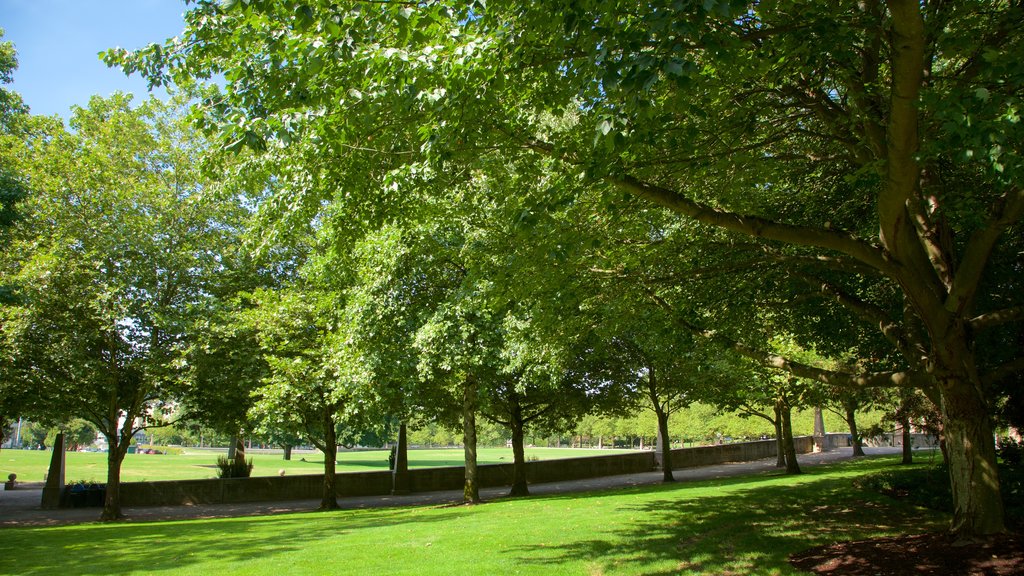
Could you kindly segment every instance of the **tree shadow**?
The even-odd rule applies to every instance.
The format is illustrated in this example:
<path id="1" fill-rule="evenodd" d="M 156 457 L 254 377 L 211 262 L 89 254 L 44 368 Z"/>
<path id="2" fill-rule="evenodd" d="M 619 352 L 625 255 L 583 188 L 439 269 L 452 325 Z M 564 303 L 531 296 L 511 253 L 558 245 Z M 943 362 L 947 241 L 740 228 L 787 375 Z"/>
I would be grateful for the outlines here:
<path id="1" fill-rule="evenodd" d="M 636 493 L 636 502 L 617 509 L 630 519 L 626 522 L 609 522 L 601 537 L 540 547 L 524 546 L 507 550 L 520 564 L 552 566 L 583 562 L 595 573 L 618 572 L 656 576 L 688 572 L 714 574 L 790 573 L 788 559 L 791 554 L 822 544 L 890 535 L 945 530 L 948 517 L 855 488 L 851 478 L 822 476 L 818 470 L 795 477 L 781 478 L 775 473 L 702 482 L 632 488 L 615 493 Z M 608 497 L 608 491 L 581 495 L 539 496 L 552 500 Z M 721 490 L 721 494 L 688 497 L 694 487 Z"/>
<path id="2" fill-rule="evenodd" d="M 87 524 L 71 529 L 13 529 L 0 531 L 6 552 L 0 560 L 0 573 L 25 575 L 66 574 L 156 573 L 186 570 L 190 566 L 214 562 L 241 567 L 256 556 L 262 559 L 272 555 L 306 551 L 317 542 L 326 542 L 363 529 L 439 523 L 465 511 L 437 511 L 430 514 L 409 514 L 407 510 L 378 509 L 368 510 L 280 515 L 273 518 L 257 517 L 148 523 Z"/>

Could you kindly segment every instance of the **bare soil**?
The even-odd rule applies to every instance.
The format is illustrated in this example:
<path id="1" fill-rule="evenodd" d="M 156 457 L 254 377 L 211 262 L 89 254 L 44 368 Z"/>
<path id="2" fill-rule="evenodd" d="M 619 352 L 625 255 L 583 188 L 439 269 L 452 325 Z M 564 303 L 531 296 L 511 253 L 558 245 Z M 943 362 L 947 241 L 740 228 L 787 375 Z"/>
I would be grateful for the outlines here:
<path id="1" fill-rule="evenodd" d="M 936 575 L 976 576 L 1008 576 L 1024 574 L 1024 535 L 1015 533 L 997 536 L 985 541 L 967 544 L 955 543 L 951 535 L 940 533 L 925 534 L 840 543 L 810 549 L 792 556 L 789 562 L 796 568 L 812 573 L 833 576 L 913 576 Z"/>

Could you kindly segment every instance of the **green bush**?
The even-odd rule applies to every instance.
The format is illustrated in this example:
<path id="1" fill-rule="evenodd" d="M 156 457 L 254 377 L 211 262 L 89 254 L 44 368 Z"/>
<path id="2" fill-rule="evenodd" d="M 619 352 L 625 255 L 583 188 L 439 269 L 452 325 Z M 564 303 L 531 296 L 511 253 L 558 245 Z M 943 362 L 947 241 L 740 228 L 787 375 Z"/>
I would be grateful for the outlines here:
<path id="1" fill-rule="evenodd" d="M 1001 461 L 999 466 L 1000 480 L 1000 487 L 1004 502 L 1005 512 L 1008 524 L 1019 529 L 1024 527 L 1024 444 L 1019 443 L 1011 438 L 1001 438 L 997 446 L 997 453 Z"/>
<path id="2" fill-rule="evenodd" d="M 918 468 L 902 468 L 890 470 L 867 476 L 855 480 L 855 486 L 884 494 L 896 498 L 908 500 L 916 505 L 939 511 L 952 512 L 953 504 L 947 466 L 941 465 Z"/>
<path id="3" fill-rule="evenodd" d="M 906 499 L 916 505 L 943 512 L 952 513 L 954 509 L 949 481 L 948 469 L 944 463 L 936 466 L 894 469 L 860 478 L 854 481 L 855 486 L 884 494 L 895 498 Z M 1001 455 L 1005 461 L 999 465 L 1000 489 L 1003 498 L 1006 521 L 1012 527 L 1024 527 L 1024 464 L 1008 464 L 1006 459 Z"/>
<path id="4" fill-rule="evenodd" d="M 237 457 L 230 459 L 222 455 L 217 457 L 218 478 L 246 478 L 250 477 L 253 466 L 253 461 L 251 457 L 248 461 L 244 457 Z"/>

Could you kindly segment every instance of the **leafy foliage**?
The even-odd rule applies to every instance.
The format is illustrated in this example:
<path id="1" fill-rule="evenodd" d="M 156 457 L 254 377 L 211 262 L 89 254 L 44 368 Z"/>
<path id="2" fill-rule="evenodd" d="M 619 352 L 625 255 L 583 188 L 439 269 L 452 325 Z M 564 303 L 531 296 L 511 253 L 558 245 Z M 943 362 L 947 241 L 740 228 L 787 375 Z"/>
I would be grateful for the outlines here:
<path id="1" fill-rule="evenodd" d="M 246 478 L 250 477 L 254 465 L 251 457 L 247 461 L 243 455 L 237 455 L 233 458 L 229 458 L 223 455 L 217 457 L 218 478 Z"/>
<path id="2" fill-rule="evenodd" d="M 1002 530 L 998 488 L 975 477 L 993 465 L 989 403 L 1022 368 L 1012 352 L 1021 315 L 1017 233 L 1024 208 L 1020 91 L 1024 75 L 1019 59 L 1021 7 L 1015 3 L 980 4 L 846 1 L 826 7 L 794 2 L 588 2 L 426 3 L 243 2 L 200 3 L 187 13 L 184 35 L 137 52 L 109 51 L 106 61 L 147 75 L 152 83 L 186 86 L 223 73 L 226 90 L 211 94 L 196 116 L 229 150 L 251 149 L 284 183 L 266 204 L 281 224 L 322 217 L 327 203 L 339 247 L 384 224 L 442 217 L 469 195 L 496 217 L 484 241 L 514 249 L 487 254 L 492 268 L 508 266 L 510 276 L 542 258 L 557 279 L 581 253 L 592 257 L 588 267 L 611 271 L 675 312 L 679 326 L 772 367 L 832 385 L 918 387 L 943 406 L 958 513 L 953 528 L 968 535 Z M 448 308 L 420 333 L 424 342 L 449 344 L 433 367 L 446 370 L 473 356 L 453 336 L 480 307 Z M 853 360 L 828 368 L 792 361 L 771 346 L 780 332 L 795 336 L 799 347 Z M 545 296 L 577 296 L 534 277 L 524 285 Z M 466 294 L 506 294 L 470 274 Z M 688 285 L 683 280 L 711 268 L 717 277 Z M 475 222 L 469 211 L 457 211 L 459 224 Z M 655 272 L 667 261 L 668 277 Z"/>

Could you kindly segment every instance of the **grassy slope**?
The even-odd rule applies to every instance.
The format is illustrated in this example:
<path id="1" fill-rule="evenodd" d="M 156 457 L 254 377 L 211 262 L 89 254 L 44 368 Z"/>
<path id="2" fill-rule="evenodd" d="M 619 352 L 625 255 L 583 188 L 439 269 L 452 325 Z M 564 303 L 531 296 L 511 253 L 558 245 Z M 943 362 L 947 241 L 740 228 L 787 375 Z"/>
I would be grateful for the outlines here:
<path id="1" fill-rule="evenodd" d="M 156 455 L 128 454 L 122 466 L 122 481 L 128 482 L 137 481 L 172 480 L 216 477 L 216 460 L 218 453 L 196 451 L 178 455 Z M 27 482 L 42 482 L 49 465 L 51 451 L 3 450 L 0 454 L 0 476 L 4 479 L 12 472 L 18 475 L 19 480 Z M 323 457 L 321 453 L 310 454 L 295 454 L 290 462 L 283 460 L 281 455 L 265 454 L 250 454 L 254 461 L 253 476 L 277 475 L 282 468 L 290 475 L 323 473 Z M 106 454 L 69 452 L 66 456 L 66 480 L 70 482 L 80 480 L 104 482 L 106 478 Z M 387 469 L 388 450 L 339 452 L 338 472 L 370 471 Z M 462 466 L 464 452 L 460 449 L 439 450 L 410 450 L 410 467 L 446 466 Z M 541 459 L 563 458 L 624 453 L 628 450 L 605 450 L 599 451 L 550 448 L 529 448 L 526 457 L 536 456 Z M 481 463 L 512 462 L 511 448 L 481 448 L 478 457 Z"/>
<path id="2" fill-rule="evenodd" d="M 942 529 L 949 520 L 938 514 L 852 488 L 851 478 L 895 465 L 895 459 L 884 458 L 813 468 L 797 478 L 775 475 L 493 502 L 473 507 L 387 509 L 295 514 L 270 517 L 127 524 L 92 524 L 68 527 L 0 530 L 3 548 L 20 552 L 0 555 L 0 574 L 40 575 L 45 574 L 234 574 L 283 576 L 290 574 L 627 574 L 652 576 L 674 574 L 792 574 L 785 559 L 795 551 L 835 541 Z"/>

